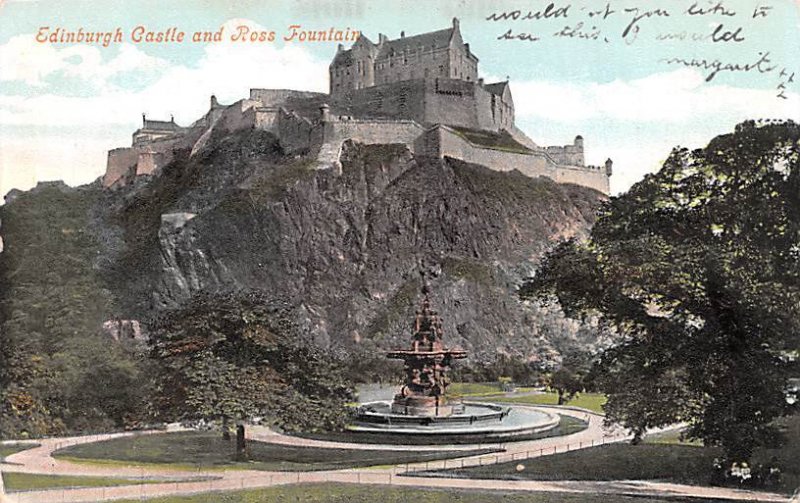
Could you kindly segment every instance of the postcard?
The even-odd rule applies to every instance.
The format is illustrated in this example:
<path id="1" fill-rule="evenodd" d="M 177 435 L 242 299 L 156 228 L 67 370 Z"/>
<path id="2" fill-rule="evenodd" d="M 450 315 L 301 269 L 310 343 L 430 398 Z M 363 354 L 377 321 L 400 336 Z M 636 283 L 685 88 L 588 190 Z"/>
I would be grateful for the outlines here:
<path id="1" fill-rule="evenodd" d="M 800 2 L 789 0 L 232 0 L 0 0 L 0 452 L 0 501 L 437 501 L 455 502 L 798 501 L 800 479 Z"/>

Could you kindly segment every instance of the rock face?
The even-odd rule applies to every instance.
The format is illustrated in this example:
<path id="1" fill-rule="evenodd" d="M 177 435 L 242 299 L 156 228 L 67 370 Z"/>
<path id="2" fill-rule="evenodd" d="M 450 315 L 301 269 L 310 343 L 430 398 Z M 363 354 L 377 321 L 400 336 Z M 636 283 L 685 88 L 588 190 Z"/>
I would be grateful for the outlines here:
<path id="1" fill-rule="evenodd" d="M 448 344 L 468 350 L 473 363 L 508 355 L 530 361 L 551 362 L 567 347 L 593 347 L 596 336 L 552 310 L 520 302 L 515 291 L 522 278 L 532 274 L 545 251 L 562 239 L 587 234 L 602 195 L 588 188 L 558 184 L 546 178 L 533 179 L 515 172 L 498 172 L 457 160 L 415 158 L 405 146 L 344 144 L 341 170 L 315 170 L 313 158 L 284 155 L 274 136 L 262 131 L 243 131 L 210 139 L 205 149 L 192 156 L 180 151 L 159 177 L 137 179 L 133 185 L 104 193 L 90 209 L 91 232 L 99 246 L 93 266 L 111 292 L 116 312 L 104 313 L 106 320 L 145 320 L 162 310 L 179 305 L 197 293 L 259 289 L 296 305 L 297 319 L 322 343 L 352 351 L 394 348 L 409 339 L 408 322 L 419 299 L 421 266 L 430 274 L 431 300 L 443 317 Z"/>

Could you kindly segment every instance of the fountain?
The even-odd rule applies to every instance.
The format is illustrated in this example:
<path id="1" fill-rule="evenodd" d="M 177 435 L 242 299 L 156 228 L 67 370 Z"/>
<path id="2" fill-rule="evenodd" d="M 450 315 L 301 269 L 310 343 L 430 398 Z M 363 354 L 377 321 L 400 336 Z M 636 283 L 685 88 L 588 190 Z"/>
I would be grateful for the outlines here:
<path id="1" fill-rule="evenodd" d="M 416 311 L 410 348 L 388 351 L 387 357 L 404 361 L 405 383 L 390 401 L 376 401 L 363 404 L 358 409 L 355 422 L 347 428 L 353 431 L 407 434 L 480 434 L 489 437 L 504 437 L 541 432 L 556 427 L 559 422 L 558 416 L 531 407 L 503 406 L 493 404 L 466 402 L 447 394 L 448 380 L 447 373 L 453 361 L 467 357 L 466 351 L 459 349 L 449 349 L 444 345 L 441 319 L 436 310 L 432 309 L 429 296 L 430 289 L 423 275 L 422 301 L 420 308 Z"/>

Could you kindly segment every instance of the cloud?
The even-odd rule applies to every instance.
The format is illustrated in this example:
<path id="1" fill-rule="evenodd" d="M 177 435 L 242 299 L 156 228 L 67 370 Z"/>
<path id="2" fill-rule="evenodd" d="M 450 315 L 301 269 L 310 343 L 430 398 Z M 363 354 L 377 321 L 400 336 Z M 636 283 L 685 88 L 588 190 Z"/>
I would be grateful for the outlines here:
<path id="1" fill-rule="evenodd" d="M 577 133 L 585 135 L 587 164 L 601 165 L 607 157 L 614 160 L 614 174 L 611 179 L 612 193 L 621 193 L 648 173 L 657 171 L 675 146 L 693 148 L 702 147 L 716 135 L 732 130 L 737 123 L 748 119 L 771 118 L 800 120 L 800 97 L 795 93 L 788 93 L 788 101 L 778 98 L 774 89 L 751 89 L 707 84 L 700 73 L 691 69 L 682 69 L 628 81 L 617 80 L 603 84 L 574 84 L 561 82 L 537 81 L 512 82 L 516 119 L 541 144 L 561 144 L 570 142 Z"/>
<path id="2" fill-rule="evenodd" d="M 0 69 L 0 81 L 19 82 L 38 88 L 47 88 L 48 78 L 69 77 L 78 79 L 84 85 L 94 89 L 103 89 L 111 85 L 108 79 L 129 72 L 136 72 L 140 75 L 149 75 L 164 69 L 169 65 L 165 60 L 148 55 L 131 43 L 120 44 L 117 54 L 109 60 L 104 60 L 101 48 L 91 45 L 70 45 L 62 47 L 36 41 L 33 33 L 15 36 L 0 47 L 0 61 L 4 62 Z"/>
<path id="3" fill-rule="evenodd" d="M 0 71 L 0 80 L 21 80 L 32 85 L 44 85 L 44 77 L 58 71 L 82 79 L 87 83 L 98 78 L 104 82 L 97 94 L 90 96 L 62 96 L 45 90 L 36 96 L 8 95 L 0 96 L 0 125 L 43 125 L 50 126 L 128 124 L 136 123 L 142 111 L 154 116 L 174 115 L 179 122 L 189 123 L 200 117 L 207 109 L 209 95 L 214 93 L 223 101 L 232 101 L 247 97 L 251 87 L 291 88 L 323 91 L 327 90 L 327 62 L 317 60 L 301 46 L 278 47 L 270 43 L 235 43 L 229 41 L 207 45 L 201 58 L 194 66 L 168 65 L 162 60 L 149 56 L 130 44 L 122 45 L 116 57 L 104 63 L 97 48 L 86 46 L 72 46 L 62 49 L 54 49 L 50 46 L 32 46 L 19 40 L 32 38 L 27 36 L 16 37 L 0 48 L 0 61 L 4 56 L 22 48 L 30 51 L 25 58 L 13 58 Z M 108 84 L 110 78 L 123 72 L 157 70 L 159 74 L 150 85 L 140 90 L 131 90 Z M 242 23 L 256 29 L 264 29 L 251 21 L 236 19 L 226 22 L 226 33 Z M 80 56 L 78 63 L 70 58 L 76 55 Z"/>
<path id="4" fill-rule="evenodd" d="M 578 122 L 595 119 L 626 121 L 640 123 L 683 123 L 710 117 L 738 120 L 763 117 L 778 118 L 800 118 L 800 98 L 797 93 L 788 93 L 789 100 L 776 98 L 776 91 L 771 89 L 751 89 L 708 84 L 697 70 L 689 69 L 680 69 L 675 71 L 655 74 L 640 79 L 628 81 L 617 80 L 602 84 L 573 84 L 561 82 L 537 81 L 525 81 L 512 84 L 517 118 L 541 118 L 556 122 Z"/>
<path id="5" fill-rule="evenodd" d="M 30 43 L 33 34 L 13 38 L 0 47 L 0 81 L 21 81 L 41 89 L 35 96 L 0 94 L 0 196 L 14 187 L 29 188 L 36 180 L 64 178 L 71 183 L 85 183 L 104 173 L 106 150 L 129 144 L 131 132 L 138 126 L 143 111 L 153 118 L 168 118 L 171 113 L 180 124 L 189 124 L 207 112 L 209 96 L 213 93 L 226 104 L 249 96 L 249 88 L 287 88 L 327 91 L 328 61 L 317 60 L 301 45 L 276 46 L 272 43 L 235 43 L 228 41 L 206 45 L 202 57 L 192 65 L 172 65 L 146 54 L 132 44 L 123 44 L 113 58 L 103 62 L 99 49 L 91 46 L 69 46 L 62 48 Z M 69 75 L 88 85 L 94 85 L 95 93 L 89 96 L 66 96 L 57 94 L 48 87 L 48 76 Z M 126 89 L 112 83 L 113 77 L 146 70 L 157 73 L 150 84 L 140 89 Z M 232 19 L 225 24 L 227 34 L 242 23 L 256 30 L 265 29 L 250 20 Z M 26 138 L 11 131 L 33 129 L 46 131 L 35 138 Z"/>

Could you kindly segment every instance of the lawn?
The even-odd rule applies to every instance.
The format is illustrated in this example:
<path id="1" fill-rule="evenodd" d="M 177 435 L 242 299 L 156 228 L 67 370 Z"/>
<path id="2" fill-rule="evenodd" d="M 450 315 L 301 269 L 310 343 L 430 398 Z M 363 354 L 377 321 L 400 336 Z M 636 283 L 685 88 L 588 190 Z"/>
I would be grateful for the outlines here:
<path id="1" fill-rule="evenodd" d="M 547 392 L 545 393 L 539 393 L 508 397 L 503 395 L 491 396 L 482 396 L 480 400 L 501 403 L 514 403 L 536 405 L 558 405 L 558 395 L 554 392 Z M 607 400 L 606 395 L 595 393 L 581 393 L 571 400 L 567 401 L 565 405 L 583 408 L 602 414 L 603 412 L 603 406 Z"/>
<path id="2" fill-rule="evenodd" d="M 373 433 L 349 431 L 334 433 L 301 433 L 296 436 L 321 440 L 356 443 L 401 445 L 459 445 L 496 443 L 501 442 L 506 443 L 533 440 L 550 437 L 567 435 L 584 430 L 587 426 L 586 422 L 576 418 L 561 415 L 558 427 L 544 432 L 522 435 L 512 438 L 493 439 L 484 435 L 438 435 L 434 436 L 418 435 L 408 435 L 384 433 Z"/>
<path id="3" fill-rule="evenodd" d="M 477 383 L 458 382 L 450 384 L 447 388 L 448 395 L 459 395 L 464 397 L 469 396 L 491 395 L 500 393 L 504 393 L 499 382 Z"/>
<path id="4" fill-rule="evenodd" d="M 675 432 L 649 437 L 643 445 L 617 444 L 607 445 L 539 458 L 520 462 L 526 467 L 521 472 L 517 470 L 518 461 L 487 466 L 434 472 L 441 475 L 474 478 L 493 478 L 521 480 L 659 480 L 677 483 L 707 485 L 711 479 L 713 459 L 721 456 L 721 450 L 680 442 Z M 800 486 L 800 415 L 778 421 L 786 435 L 786 443 L 779 449 L 759 449 L 752 460 L 752 465 L 766 464 L 775 456 L 783 474 L 783 483 L 779 489 L 789 493 Z"/>
<path id="5" fill-rule="evenodd" d="M 2 473 L 5 490 L 9 492 L 14 492 L 36 490 L 44 490 L 58 488 L 101 487 L 140 484 L 150 484 L 168 482 L 176 480 L 152 479 L 130 479 L 107 477 L 68 476 L 8 472 Z"/>
<path id="6" fill-rule="evenodd" d="M 349 484 L 323 483 L 325 484 L 304 484 L 269 488 L 260 490 L 219 493 L 210 493 L 187 496 L 177 496 L 149 499 L 148 503 L 295 503 L 301 501 L 305 503 L 373 503 L 377 501 L 388 503 L 424 502 L 429 503 L 668 503 L 714 503 L 714 500 L 673 498 L 631 497 L 602 494 L 564 494 L 533 492 L 495 491 L 472 491 L 453 489 L 426 489 L 390 486 L 368 486 Z M 139 500 L 127 500 L 119 503 L 134 503 Z"/>
<path id="7" fill-rule="evenodd" d="M 238 462 L 233 460 L 235 442 L 223 440 L 220 434 L 215 432 L 179 432 L 173 433 L 147 435 L 119 438 L 95 443 L 76 445 L 55 452 L 54 456 L 77 461 L 105 461 L 151 464 L 167 464 L 211 468 L 227 468 L 290 471 L 328 470 L 379 465 L 388 465 L 420 462 L 497 452 L 497 449 L 479 449 L 467 451 L 396 451 L 329 449 L 287 446 L 253 441 L 248 442 L 249 462 Z"/>
<path id="8" fill-rule="evenodd" d="M 10 456 L 15 453 L 34 448 L 39 446 L 39 444 L 31 443 L 27 443 L 25 444 L 0 444 L 0 461 L 4 460 L 6 457 Z"/>

